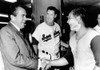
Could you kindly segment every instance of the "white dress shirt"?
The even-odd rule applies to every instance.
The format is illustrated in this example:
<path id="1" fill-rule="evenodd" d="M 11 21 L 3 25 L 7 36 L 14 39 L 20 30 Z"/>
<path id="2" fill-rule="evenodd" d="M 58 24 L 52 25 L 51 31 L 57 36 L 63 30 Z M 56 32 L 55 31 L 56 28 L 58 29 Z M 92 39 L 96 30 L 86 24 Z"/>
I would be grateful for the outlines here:
<path id="1" fill-rule="evenodd" d="M 19 32 L 20 30 L 21 29 L 12 22 L 10 22 Z"/>

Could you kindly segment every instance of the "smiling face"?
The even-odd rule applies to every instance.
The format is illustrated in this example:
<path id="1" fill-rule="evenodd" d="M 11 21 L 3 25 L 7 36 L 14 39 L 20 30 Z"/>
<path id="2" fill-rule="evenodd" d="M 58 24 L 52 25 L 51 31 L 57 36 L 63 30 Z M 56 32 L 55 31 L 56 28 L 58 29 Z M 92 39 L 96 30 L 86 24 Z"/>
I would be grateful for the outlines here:
<path id="1" fill-rule="evenodd" d="M 70 25 L 70 29 L 73 31 L 79 31 L 80 27 L 81 29 L 81 24 L 79 22 L 79 16 L 75 16 L 74 17 L 73 12 L 70 12 L 68 16 L 68 21 L 66 22 Z"/>
<path id="2" fill-rule="evenodd" d="M 56 17 L 56 15 L 54 11 L 52 10 L 47 10 L 46 17 L 46 23 L 51 26 L 54 25 L 54 20 Z"/>

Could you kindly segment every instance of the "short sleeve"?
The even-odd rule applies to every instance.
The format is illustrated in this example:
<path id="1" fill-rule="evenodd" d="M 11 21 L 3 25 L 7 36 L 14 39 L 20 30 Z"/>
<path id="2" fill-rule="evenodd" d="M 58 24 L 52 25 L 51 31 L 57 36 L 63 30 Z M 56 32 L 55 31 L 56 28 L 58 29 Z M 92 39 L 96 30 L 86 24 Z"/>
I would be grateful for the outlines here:
<path id="1" fill-rule="evenodd" d="M 39 41 L 41 32 L 41 27 L 38 25 L 32 35 L 32 37 L 33 37 L 38 41 Z"/>
<path id="2" fill-rule="evenodd" d="M 62 35 L 60 25 L 56 23 L 57 24 L 57 28 L 60 32 L 60 38 Z"/>

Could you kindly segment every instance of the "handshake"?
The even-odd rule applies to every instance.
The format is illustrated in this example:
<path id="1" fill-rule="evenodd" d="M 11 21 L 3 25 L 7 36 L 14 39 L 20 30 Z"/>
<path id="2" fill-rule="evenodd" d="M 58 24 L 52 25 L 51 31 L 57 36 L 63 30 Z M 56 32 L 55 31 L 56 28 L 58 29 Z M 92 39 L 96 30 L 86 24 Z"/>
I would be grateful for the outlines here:
<path id="1" fill-rule="evenodd" d="M 53 60 L 43 58 L 41 59 L 40 59 L 42 67 L 42 70 L 48 70 L 51 66 L 51 61 Z"/>
<path id="2" fill-rule="evenodd" d="M 41 66 L 42 64 L 41 68 L 42 66 L 41 70 L 47 70 L 52 66 L 63 66 L 68 64 L 69 63 L 65 61 L 67 60 L 63 57 L 58 59 L 52 60 L 43 58 L 39 60 L 41 60 Z M 72 66 L 70 66 L 68 70 L 74 70 L 74 67 Z"/>

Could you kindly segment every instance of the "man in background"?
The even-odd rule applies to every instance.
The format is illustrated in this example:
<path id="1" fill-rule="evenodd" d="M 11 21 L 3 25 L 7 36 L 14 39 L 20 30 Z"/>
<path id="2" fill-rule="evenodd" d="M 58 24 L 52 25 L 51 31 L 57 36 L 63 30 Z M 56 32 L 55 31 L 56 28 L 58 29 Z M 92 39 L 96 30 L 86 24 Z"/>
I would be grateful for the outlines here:
<path id="1" fill-rule="evenodd" d="M 33 44 L 39 45 L 38 46 L 38 52 L 39 50 L 38 55 L 40 58 L 41 60 L 41 58 L 50 59 L 51 60 L 58 59 L 60 56 L 59 50 L 60 44 L 64 46 L 68 46 L 68 45 L 61 41 L 60 40 L 61 34 L 61 30 L 59 25 L 54 21 L 57 16 L 57 9 L 55 7 L 51 6 L 50 5 L 47 9 L 46 14 L 46 21 L 37 26 L 35 30 L 32 35 L 32 37 L 38 42 Z M 39 61 L 39 65 L 38 66 L 39 70 L 42 68 L 43 69 L 42 65 L 40 60 Z"/>

